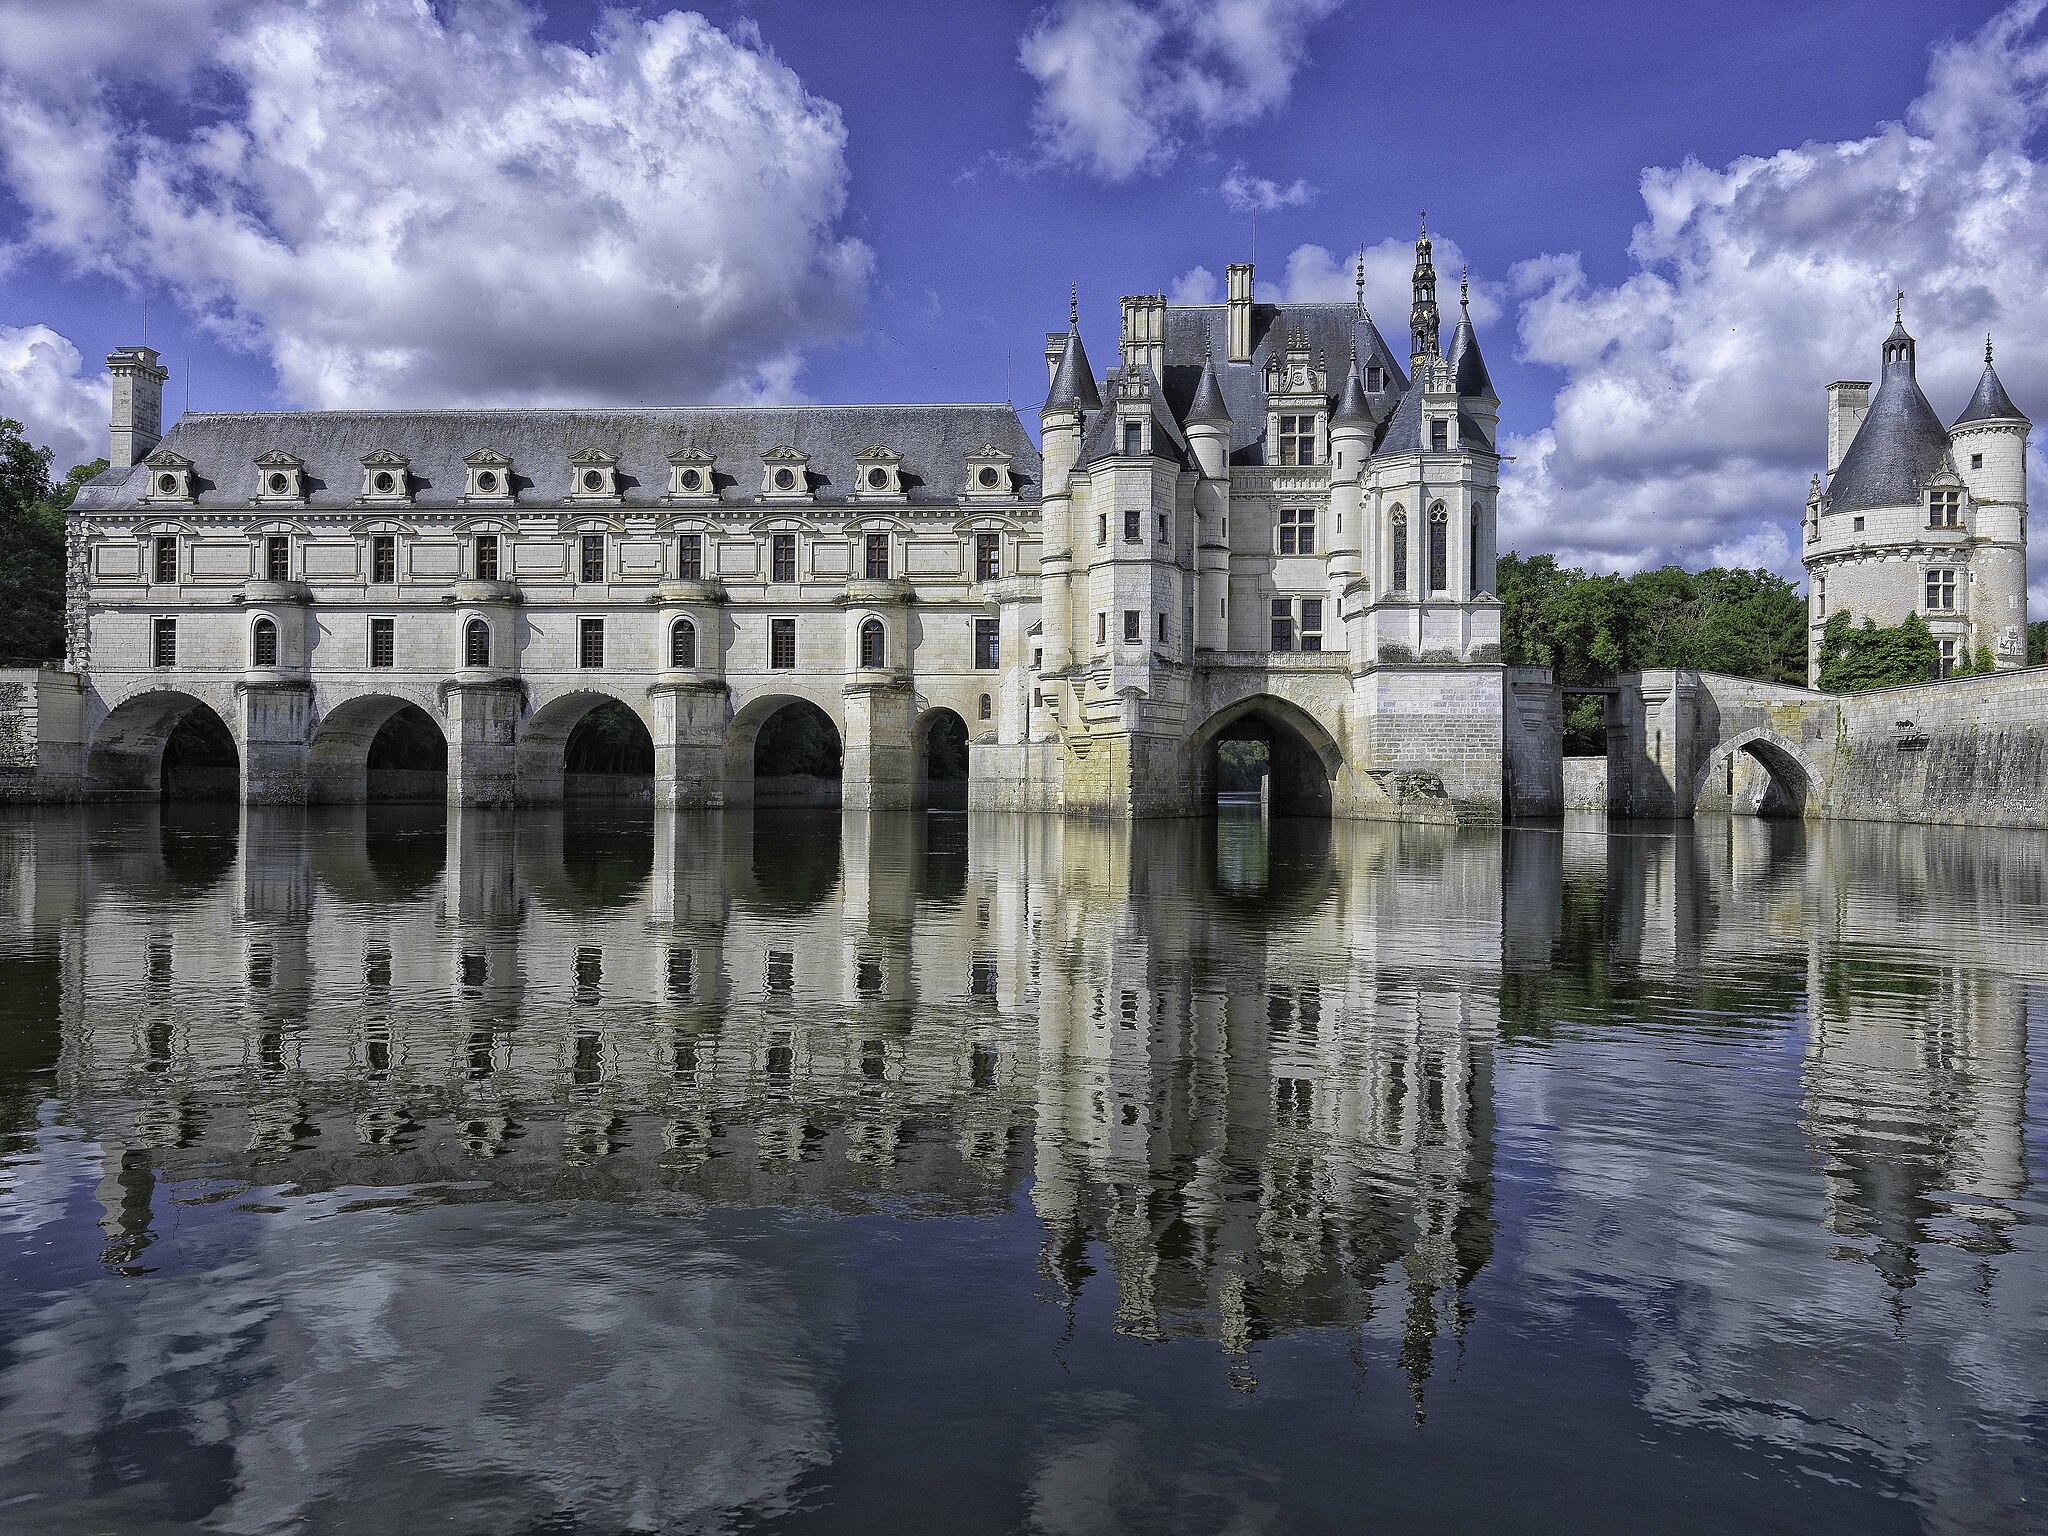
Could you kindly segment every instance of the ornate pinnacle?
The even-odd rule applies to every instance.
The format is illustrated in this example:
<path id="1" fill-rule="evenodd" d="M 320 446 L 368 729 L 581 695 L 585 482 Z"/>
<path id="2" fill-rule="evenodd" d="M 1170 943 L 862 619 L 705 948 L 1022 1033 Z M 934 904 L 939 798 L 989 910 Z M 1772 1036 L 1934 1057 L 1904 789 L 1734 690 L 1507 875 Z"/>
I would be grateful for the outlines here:
<path id="1" fill-rule="evenodd" d="M 1460 291 L 1460 299 L 1461 309 L 1467 309 L 1469 305 L 1469 268 L 1464 266 L 1461 270 Z"/>
<path id="2" fill-rule="evenodd" d="M 1906 291 L 1901 287 L 1896 293 L 1895 314 L 1895 321 L 1902 324 L 1903 299 Z"/>
<path id="3" fill-rule="evenodd" d="M 1364 259 L 1364 247 L 1361 243 L 1357 259 L 1355 280 L 1356 302 L 1356 310 L 1361 317 L 1365 314 L 1364 295 L 1365 280 Z"/>
<path id="4" fill-rule="evenodd" d="M 1078 324 L 1078 283 L 1072 286 L 1070 293 L 1070 327 L 1077 328 Z"/>
<path id="5" fill-rule="evenodd" d="M 1992 363 L 1993 350 L 1991 333 L 1987 331 L 1987 335 L 1985 349 L 1985 358 L 1986 366 L 1990 367 Z"/>

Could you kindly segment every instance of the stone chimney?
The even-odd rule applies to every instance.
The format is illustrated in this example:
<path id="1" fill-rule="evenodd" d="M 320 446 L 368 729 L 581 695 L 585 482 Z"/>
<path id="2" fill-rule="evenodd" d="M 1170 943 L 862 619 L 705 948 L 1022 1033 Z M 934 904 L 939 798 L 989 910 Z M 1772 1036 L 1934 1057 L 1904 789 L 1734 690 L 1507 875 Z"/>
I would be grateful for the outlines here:
<path id="1" fill-rule="evenodd" d="M 1229 264 L 1226 271 L 1227 293 L 1227 362 L 1246 363 L 1252 359 L 1252 325 L 1253 265 L 1247 264 Z"/>
<path id="2" fill-rule="evenodd" d="M 1871 384 L 1866 381 L 1836 381 L 1827 386 L 1828 416 L 1827 475 L 1832 478 L 1866 416 L 1870 407 Z"/>
<path id="3" fill-rule="evenodd" d="M 154 449 L 162 438 L 162 389 L 169 373 L 158 364 L 158 353 L 144 345 L 118 348 L 106 360 L 112 378 L 109 465 L 117 470 L 135 465 Z"/>

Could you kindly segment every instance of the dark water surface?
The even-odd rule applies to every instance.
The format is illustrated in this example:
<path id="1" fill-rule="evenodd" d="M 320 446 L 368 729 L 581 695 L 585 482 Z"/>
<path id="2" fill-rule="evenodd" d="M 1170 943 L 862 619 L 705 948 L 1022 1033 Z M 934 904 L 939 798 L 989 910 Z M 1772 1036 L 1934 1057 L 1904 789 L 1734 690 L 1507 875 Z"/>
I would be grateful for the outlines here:
<path id="1" fill-rule="evenodd" d="M 1489 832 L 1257 821 L 1110 827 L 977 815 L 724 814 L 587 808 L 552 814 L 53 812 L 0 816 L 0 1524 L 18 1532 L 1199 1532 L 2012 1531 L 2048 1529 L 2048 1279 L 2043 1237 L 2048 837 L 1737 821 Z"/>

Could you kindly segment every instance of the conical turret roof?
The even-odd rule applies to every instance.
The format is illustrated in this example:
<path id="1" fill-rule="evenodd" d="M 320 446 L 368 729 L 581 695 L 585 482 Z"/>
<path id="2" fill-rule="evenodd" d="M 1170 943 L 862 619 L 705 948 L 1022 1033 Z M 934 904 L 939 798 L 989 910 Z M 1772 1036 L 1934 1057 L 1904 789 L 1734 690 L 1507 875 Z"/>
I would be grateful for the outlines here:
<path id="1" fill-rule="evenodd" d="M 1916 503 L 1929 480 L 1942 468 L 1949 451 L 1948 434 L 1916 381 L 1913 341 L 1900 321 L 1886 341 L 1882 379 L 1868 412 L 1829 486 L 1830 508 L 1836 512 Z"/>
<path id="2" fill-rule="evenodd" d="M 1230 425 L 1232 419 L 1224 399 L 1220 383 L 1215 371 L 1212 357 L 1205 352 L 1202 371 L 1196 390 L 1184 418 L 1187 425 L 1208 424 Z"/>
<path id="3" fill-rule="evenodd" d="M 1339 400 L 1330 420 L 1331 430 L 1344 426 L 1354 426 L 1371 430 L 1375 424 L 1368 405 L 1359 364 L 1354 356 L 1351 362 Z"/>
<path id="4" fill-rule="evenodd" d="M 1952 425 L 1958 426 L 1977 421 L 2010 420 L 2028 424 L 2028 419 L 2011 401 L 1993 367 L 1991 341 L 1987 336 L 1984 370 L 1971 400 Z"/>
<path id="5" fill-rule="evenodd" d="M 1101 410 L 1101 399 L 1078 332 L 1078 302 L 1076 297 L 1070 306 L 1070 328 L 1041 414 L 1061 409 Z"/>
<path id="6" fill-rule="evenodd" d="M 1497 400 L 1469 314 L 1469 298 L 1466 280 L 1461 275 L 1460 318 L 1455 330 L 1448 356 L 1453 375 L 1456 393 L 1461 396 Z"/>

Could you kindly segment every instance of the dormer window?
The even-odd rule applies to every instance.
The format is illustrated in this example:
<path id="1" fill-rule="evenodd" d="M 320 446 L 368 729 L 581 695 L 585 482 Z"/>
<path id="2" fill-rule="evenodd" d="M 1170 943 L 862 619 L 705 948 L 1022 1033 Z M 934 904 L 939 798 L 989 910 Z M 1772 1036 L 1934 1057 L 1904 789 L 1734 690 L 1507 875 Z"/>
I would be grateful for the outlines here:
<path id="1" fill-rule="evenodd" d="M 901 498 L 904 493 L 901 478 L 901 455 L 885 447 L 872 446 L 855 455 L 856 476 L 855 495 L 867 499 Z"/>
<path id="2" fill-rule="evenodd" d="M 1385 387 L 1385 377 L 1383 368 L 1377 363 L 1368 365 L 1365 375 L 1366 390 L 1370 393 L 1381 393 Z"/>
<path id="3" fill-rule="evenodd" d="M 257 497 L 258 502 L 304 502 L 306 491 L 303 461 L 288 453 L 274 450 L 255 459 L 258 472 Z"/>
<path id="4" fill-rule="evenodd" d="M 465 500 L 507 502 L 514 499 L 513 462 L 509 457 L 487 447 L 465 457 L 468 474 Z"/>
<path id="5" fill-rule="evenodd" d="M 619 497 L 616 456 L 595 448 L 581 451 L 571 456 L 571 498 L 582 500 L 600 499 L 609 500 Z"/>
<path id="6" fill-rule="evenodd" d="M 1928 527 L 1933 528 L 1956 528 L 1960 526 L 1961 494 L 1957 489 L 1932 490 L 1929 494 L 1929 512 Z"/>
<path id="7" fill-rule="evenodd" d="M 782 445 L 763 455 L 763 479 L 762 494 L 764 498 L 780 500 L 806 499 L 809 495 L 808 456 L 792 446 Z"/>
<path id="8" fill-rule="evenodd" d="M 672 499 L 715 499 L 716 485 L 713 457 L 693 449 L 685 449 L 670 455 L 671 474 L 668 494 Z"/>
<path id="9" fill-rule="evenodd" d="M 1143 425 L 1135 421 L 1123 423 L 1123 455 L 1129 457 L 1141 456 L 1144 452 L 1143 439 Z"/>
<path id="10" fill-rule="evenodd" d="M 159 450 L 144 461 L 150 473 L 147 499 L 154 502 L 192 502 L 195 498 L 193 462 L 171 450 Z"/>
<path id="11" fill-rule="evenodd" d="M 1435 452 L 1448 452 L 1450 447 L 1449 438 L 1449 424 L 1446 418 L 1433 418 L 1430 423 L 1430 449 Z"/>
<path id="12" fill-rule="evenodd" d="M 408 459 L 389 450 L 377 450 L 363 457 L 361 463 L 364 471 L 361 499 L 370 502 L 406 503 L 412 498 Z"/>
<path id="13" fill-rule="evenodd" d="M 1008 498 L 1015 494 L 1010 455 L 992 444 L 986 444 L 976 453 L 967 457 L 966 493 L 968 497 L 985 499 Z"/>
<path id="14" fill-rule="evenodd" d="M 1278 463 L 1283 466 L 1306 466 L 1316 463 L 1316 417 L 1312 414 L 1280 414 L 1278 418 Z"/>

